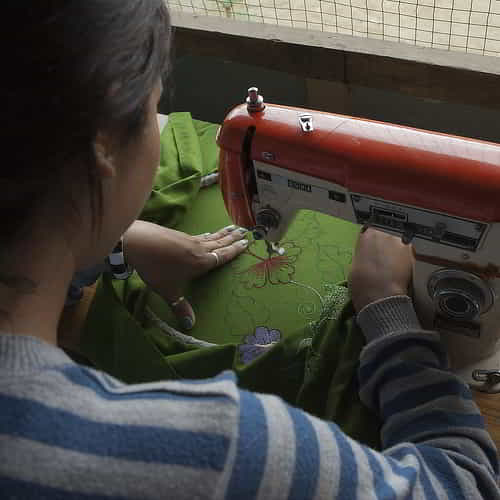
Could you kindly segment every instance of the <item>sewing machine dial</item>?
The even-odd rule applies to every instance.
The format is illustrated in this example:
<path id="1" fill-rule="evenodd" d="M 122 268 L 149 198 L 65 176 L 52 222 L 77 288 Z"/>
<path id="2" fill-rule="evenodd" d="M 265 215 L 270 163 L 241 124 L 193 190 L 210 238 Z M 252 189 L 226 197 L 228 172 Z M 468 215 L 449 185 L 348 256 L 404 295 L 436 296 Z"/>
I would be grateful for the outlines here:
<path id="1" fill-rule="evenodd" d="M 483 280 L 479 277 L 471 273 L 455 269 L 441 269 L 433 273 L 430 278 L 428 284 L 428 292 L 433 301 L 437 311 L 446 317 L 466 321 L 472 321 L 477 319 L 491 308 L 495 299 L 495 294 L 491 287 Z"/>

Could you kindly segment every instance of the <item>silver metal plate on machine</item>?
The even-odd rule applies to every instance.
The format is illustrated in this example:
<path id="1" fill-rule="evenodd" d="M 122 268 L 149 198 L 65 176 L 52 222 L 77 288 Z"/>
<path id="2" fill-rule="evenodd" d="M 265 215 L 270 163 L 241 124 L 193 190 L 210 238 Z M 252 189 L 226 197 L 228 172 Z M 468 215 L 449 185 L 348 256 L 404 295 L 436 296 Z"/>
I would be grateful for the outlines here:
<path id="1" fill-rule="evenodd" d="M 411 232 L 413 237 L 439 242 L 445 245 L 469 251 L 476 251 L 488 224 L 455 217 L 440 213 L 407 206 L 352 193 L 351 198 L 358 224 L 368 223 L 373 226 L 403 234 Z"/>

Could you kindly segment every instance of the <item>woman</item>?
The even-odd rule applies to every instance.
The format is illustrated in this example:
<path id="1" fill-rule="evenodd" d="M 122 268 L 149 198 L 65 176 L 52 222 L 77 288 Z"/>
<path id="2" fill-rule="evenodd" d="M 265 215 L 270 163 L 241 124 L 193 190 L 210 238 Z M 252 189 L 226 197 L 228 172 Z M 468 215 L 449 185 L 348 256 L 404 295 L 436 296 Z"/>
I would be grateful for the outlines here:
<path id="1" fill-rule="evenodd" d="M 57 346 L 57 326 L 73 273 L 101 262 L 124 233 L 125 256 L 148 283 L 185 314 L 192 314 L 180 296 L 186 280 L 238 255 L 245 248 L 244 231 L 226 230 L 208 238 L 192 237 L 135 221 L 150 191 L 159 156 L 159 137 L 155 110 L 161 94 L 161 74 L 167 69 L 170 27 L 168 14 L 162 0 L 39 0 L 35 2 L 4 1 L 1 20 L 2 54 L 8 72 L 0 86 L 4 98 L 1 181 L 2 243 L 0 261 L 0 489 L 3 498 L 321 498 L 500 498 L 495 480 L 498 474 L 496 452 L 468 389 L 445 369 L 446 361 L 437 334 L 421 330 L 407 292 L 412 270 L 410 250 L 394 238 L 369 230 L 360 236 L 350 276 L 350 287 L 358 321 L 368 341 L 360 360 L 360 394 L 363 402 L 381 414 L 383 453 L 374 452 L 348 438 L 332 423 L 321 421 L 272 397 L 239 390 L 230 371 L 210 380 L 126 385 L 102 373 L 73 363 Z"/>

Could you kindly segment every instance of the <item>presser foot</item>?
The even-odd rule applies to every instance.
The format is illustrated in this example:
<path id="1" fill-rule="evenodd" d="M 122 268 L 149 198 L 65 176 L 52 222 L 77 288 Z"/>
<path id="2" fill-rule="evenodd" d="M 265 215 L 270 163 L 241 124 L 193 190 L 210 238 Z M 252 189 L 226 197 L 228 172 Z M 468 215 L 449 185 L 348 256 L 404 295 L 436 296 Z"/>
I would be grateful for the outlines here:
<path id="1" fill-rule="evenodd" d="M 271 259 L 274 253 L 278 255 L 279 256 L 283 256 L 285 253 L 285 249 L 282 247 L 278 247 L 280 246 L 275 243 L 269 242 L 266 240 L 264 240 L 265 242 L 269 259 Z"/>

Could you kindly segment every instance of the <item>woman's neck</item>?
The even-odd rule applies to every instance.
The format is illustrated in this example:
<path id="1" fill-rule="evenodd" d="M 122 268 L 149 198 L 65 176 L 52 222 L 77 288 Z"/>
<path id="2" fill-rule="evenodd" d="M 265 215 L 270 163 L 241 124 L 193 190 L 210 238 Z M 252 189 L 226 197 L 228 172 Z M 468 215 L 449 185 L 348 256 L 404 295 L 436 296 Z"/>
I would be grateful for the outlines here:
<path id="1" fill-rule="evenodd" d="M 73 255 L 64 240 L 56 241 L 55 237 L 46 236 L 42 239 L 33 239 L 29 242 L 17 245 L 15 249 L 3 256 L 0 269 L 0 332 L 5 333 L 35 336 L 57 346 L 57 327 L 64 305 L 69 284 L 75 270 L 75 264 Z"/>

